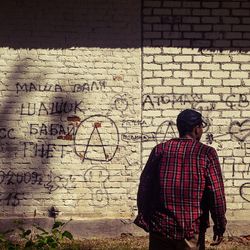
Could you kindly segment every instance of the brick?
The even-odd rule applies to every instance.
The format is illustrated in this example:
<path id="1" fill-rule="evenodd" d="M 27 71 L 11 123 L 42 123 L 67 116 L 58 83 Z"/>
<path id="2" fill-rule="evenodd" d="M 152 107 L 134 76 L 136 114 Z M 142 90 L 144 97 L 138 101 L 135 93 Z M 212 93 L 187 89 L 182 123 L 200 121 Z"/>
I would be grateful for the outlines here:
<path id="1" fill-rule="evenodd" d="M 160 78 L 152 78 L 150 79 L 145 79 L 143 82 L 144 85 L 157 85 L 155 86 L 160 85 L 162 84 L 162 79 Z"/>
<path id="2" fill-rule="evenodd" d="M 172 87 L 160 86 L 156 87 L 153 88 L 153 93 L 158 94 L 164 94 L 173 93 Z"/>
<path id="3" fill-rule="evenodd" d="M 249 72 L 241 71 L 232 71 L 231 74 L 231 78 L 249 78 Z"/>
<path id="4" fill-rule="evenodd" d="M 208 55 L 208 56 L 197 55 L 195 56 L 194 54 L 193 59 L 193 61 L 196 62 L 211 62 L 212 61 L 212 57 Z"/>
<path id="5" fill-rule="evenodd" d="M 205 71 L 202 70 L 198 71 L 192 71 L 192 77 L 197 78 L 209 78 L 211 74 L 210 71 Z"/>
<path id="6" fill-rule="evenodd" d="M 150 39 L 161 38 L 162 35 L 161 32 L 144 32 L 144 34 L 143 34 L 145 39 Z"/>
<path id="7" fill-rule="evenodd" d="M 164 1 L 163 3 L 163 7 L 171 8 L 176 7 L 181 7 L 181 2 L 179 1 Z"/>
<path id="8" fill-rule="evenodd" d="M 230 71 L 212 71 L 211 74 L 212 78 L 221 78 L 221 79 L 225 78 L 229 78 L 230 74 Z"/>
<path id="9" fill-rule="evenodd" d="M 231 60 L 230 56 L 224 55 L 214 55 L 213 58 L 213 62 L 231 62 Z"/>
<path id="10" fill-rule="evenodd" d="M 156 31 L 171 31 L 171 25 L 167 24 L 154 24 L 153 26 L 153 30 Z"/>
<path id="11" fill-rule="evenodd" d="M 143 74 L 143 78 L 152 78 L 153 76 L 153 71 L 144 71 Z"/>
<path id="12" fill-rule="evenodd" d="M 189 71 L 176 71 L 178 70 L 174 71 L 173 76 L 177 78 L 183 78 L 190 77 L 191 76 L 191 72 Z"/>
<path id="13" fill-rule="evenodd" d="M 192 88 L 190 87 L 183 87 L 185 86 L 181 87 L 176 86 L 174 87 L 173 88 L 173 93 L 178 94 L 191 94 L 192 92 Z"/>
<path id="14" fill-rule="evenodd" d="M 159 48 L 145 47 L 143 49 L 143 53 L 146 54 L 161 54 L 161 49 Z"/>
<path id="15" fill-rule="evenodd" d="M 211 11 L 208 9 L 194 9 L 192 12 L 193 16 L 210 16 L 211 15 Z"/>
<path id="16" fill-rule="evenodd" d="M 229 16 L 230 14 L 229 10 L 227 9 L 213 9 L 211 13 L 213 16 Z"/>
<path id="17" fill-rule="evenodd" d="M 177 86 L 182 85 L 182 83 L 181 79 L 177 79 L 172 78 L 168 79 L 164 79 L 163 81 L 163 84 L 166 86 Z"/>
<path id="18" fill-rule="evenodd" d="M 167 64 L 163 64 L 162 67 L 163 70 L 176 70 L 181 69 L 181 65 L 176 63 L 165 63 Z"/>
<path id="19" fill-rule="evenodd" d="M 167 8 L 163 9 L 164 8 L 154 8 L 153 13 L 155 15 L 171 15 L 171 9 Z"/>
<path id="20" fill-rule="evenodd" d="M 250 55 L 244 55 L 238 54 L 240 55 L 233 55 L 232 57 L 232 61 L 235 62 L 250 62 Z"/>
<path id="21" fill-rule="evenodd" d="M 161 66 L 157 64 L 149 63 L 144 63 L 143 66 L 144 70 L 160 70 L 161 68 Z"/>
<path id="22" fill-rule="evenodd" d="M 208 87 L 201 86 L 197 87 L 193 87 L 193 93 L 200 94 L 210 94 L 211 92 L 211 87 Z M 194 84 L 196 85 L 200 85 L 201 83 L 199 84 Z M 184 81 L 184 86 L 185 84 L 185 79 Z M 189 85 L 188 83 L 187 85 Z"/>
<path id="23" fill-rule="evenodd" d="M 185 79 L 183 80 L 183 84 L 186 85 L 194 86 L 201 85 L 201 81 L 202 83 L 201 79 L 195 79 L 191 78 L 189 79 Z"/>
<path id="24" fill-rule="evenodd" d="M 152 24 L 156 23 L 160 23 L 161 21 L 160 17 L 146 16 L 143 18 L 144 23 L 154 23 Z"/>
<path id="25" fill-rule="evenodd" d="M 171 77 L 173 75 L 172 71 L 154 71 L 153 76 L 156 77 Z"/>
<path id="26" fill-rule="evenodd" d="M 235 118 L 240 117 L 240 111 L 231 110 L 229 111 L 222 111 L 222 117 L 229 118 Z"/>
<path id="27" fill-rule="evenodd" d="M 231 87 L 236 86 L 240 86 L 241 84 L 241 80 L 239 79 L 223 79 L 223 85 L 226 86 L 233 86 Z"/>
<path id="28" fill-rule="evenodd" d="M 202 63 L 201 65 L 201 69 L 204 70 L 220 70 L 220 64 L 218 63 Z"/>
<path id="29" fill-rule="evenodd" d="M 181 54 L 181 48 L 175 48 L 172 47 L 168 48 L 163 48 L 163 53 L 166 54 L 178 54 L 176 55 Z"/>
<path id="30" fill-rule="evenodd" d="M 154 59 L 154 57 L 152 56 L 144 56 L 143 59 L 144 63 L 152 63 Z"/>
<path id="31" fill-rule="evenodd" d="M 250 14 L 250 10 L 248 9 L 244 9 L 240 8 L 242 9 L 233 9 L 232 11 L 232 15 L 235 16 L 247 16 L 247 18 Z"/>
<path id="32" fill-rule="evenodd" d="M 200 65 L 196 63 L 182 63 L 181 66 L 182 69 L 185 70 L 198 70 L 200 67 Z"/>
<path id="33" fill-rule="evenodd" d="M 149 1 L 147 0 L 143 2 L 145 8 L 146 7 L 160 7 L 161 5 L 161 1 Z"/>
<path id="34" fill-rule="evenodd" d="M 173 60 L 174 58 L 174 62 L 192 62 L 192 56 L 187 56 L 177 55 L 179 56 L 174 56 Z"/>
<path id="35" fill-rule="evenodd" d="M 164 63 L 173 62 L 173 58 L 172 56 L 162 55 L 157 55 L 155 56 L 154 57 L 154 61 L 157 63 Z"/>
<path id="36" fill-rule="evenodd" d="M 240 68 L 240 64 L 232 63 L 223 63 L 222 65 L 221 63 L 221 68 L 224 70 L 239 70 Z"/>
<path id="37" fill-rule="evenodd" d="M 230 94 L 231 92 L 231 88 L 227 87 L 213 87 L 212 90 L 213 93 L 218 94 Z"/>

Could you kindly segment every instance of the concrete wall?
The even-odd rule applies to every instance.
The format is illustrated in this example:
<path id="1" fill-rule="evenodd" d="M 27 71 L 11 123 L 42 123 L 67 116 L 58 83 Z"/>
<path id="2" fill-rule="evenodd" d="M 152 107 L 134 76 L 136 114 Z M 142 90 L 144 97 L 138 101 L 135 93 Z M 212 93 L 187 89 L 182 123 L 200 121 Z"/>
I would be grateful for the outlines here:
<path id="1" fill-rule="evenodd" d="M 5 218 L 13 216 L 47 218 L 55 207 L 59 212 L 59 218 L 90 219 L 118 218 L 133 219 L 136 212 L 136 196 L 139 176 L 151 148 L 158 143 L 177 135 L 175 117 L 183 108 L 194 108 L 200 110 L 209 124 L 202 141 L 216 148 L 219 154 L 225 182 L 228 206 L 228 218 L 232 220 L 245 219 L 250 210 L 250 151 L 249 136 L 250 122 L 249 118 L 250 22 L 250 5 L 248 1 L 157 1 L 107 0 L 41 1 L 7 1 L 1 6 L 0 27 L 0 164 L 0 215 Z"/>

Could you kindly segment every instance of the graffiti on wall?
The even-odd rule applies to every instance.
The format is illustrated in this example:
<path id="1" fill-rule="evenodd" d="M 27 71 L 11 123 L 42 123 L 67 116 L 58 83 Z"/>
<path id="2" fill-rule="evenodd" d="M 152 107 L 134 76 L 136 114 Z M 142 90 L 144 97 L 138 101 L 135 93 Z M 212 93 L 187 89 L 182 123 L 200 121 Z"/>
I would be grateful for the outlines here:
<path id="1" fill-rule="evenodd" d="M 75 136 L 75 151 L 78 156 L 82 159 L 82 163 L 85 160 L 99 161 L 103 162 L 107 161 L 111 161 L 114 157 L 117 151 L 119 143 L 119 133 L 118 128 L 115 122 L 110 118 L 106 116 L 100 115 L 93 115 L 83 120 L 79 125 L 76 131 Z"/>
<path id="2" fill-rule="evenodd" d="M 49 195 L 61 190 L 69 192 L 81 187 L 80 183 L 84 183 L 91 195 L 88 205 L 100 208 L 109 206 L 112 199 L 109 187 L 118 188 L 114 180 L 118 175 L 129 181 L 137 180 L 142 167 L 140 162 L 127 155 L 126 147 L 131 147 L 131 152 L 139 155 L 141 153 L 138 149 L 142 143 L 147 142 L 157 144 L 178 136 L 176 125 L 172 118 L 168 117 L 162 122 L 152 125 L 151 121 L 135 117 L 135 100 L 129 93 L 115 94 L 108 104 L 110 108 L 106 114 L 93 113 L 91 116 L 85 115 L 86 105 L 83 99 L 72 100 L 61 97 L 52 101 L 32 101 L 26 102 L 22 100 L 19 107 L 19 112 L 21 119 L 30 119 L 25 129 L 26 136 L 20 139 L 17 129 L 6 125 L 0 127 L 0 138 L 1 142 L 0 153 L 5 153 L 11 148 L 7 142 L 18 141 L 17 149 L 13 146 L 10 150 L 15 151 L 25 160 L 36 158 L 43 160 L 55 158 L 62 159 L 73 156 L 82 166 L 82 174 L 80 180 L 78 175 L 57 174 L 48 169 L 41 171 L 36 170 L 28 171 L 0 170 L 0 204 L 8 206 L 17 206 L 27 199 L 25 192 L 26 187 L 31 187 L 35 190 L 43 190 Z M 204 101 L 204 96 L 200 94 L 183 94 L 163 95 L 147 94 L 142 97 L 142 109 L 162 109 L 166 107 L 173 108 L 178 105 L 184 108 L 188 106 L 213 116 L 212 112 L 216 109 L 216 103 Z M 238 142 L 245 156 L 250 156 L 250 144 L 248 140 L 250 133 L 250 120 L 232 120 L 225 132 L 212 130 L 213 125 L 208 116 L 208 127 L 204 130 L 206 143 L 213 146 L 219 151 L 223 151 L 228 140 L 222 140 L 224 136 L 230 135 L 231 140 Z M 16 95 L 33 92 L 44 93 L 87 93 L 107 90 L 106 81 L 93 81 L 88 83 L 70 85 L 66 91 L 65 86 L 57 84 L 16 83 Z M 229 109 L 240 110 L 249 106 L 248 96 L 244 94 L 232 95 L 226 95 L 224 102 Z M 239 193 L 243 200 L 250 202 L 249 192 L 250 188 L 249 176 L 250 170 L 250 164 L 247 168 L 241 171 L 243 181 L 239 189 Z M 112 172 L 108 168 L 114 159 L 121 164 L 120 169 Z M 240 171 L 234 161 L 231 171 L 233 181 Z M 48 119 L 44 121 L 38 119 L 46 117 L 50 118 L 59 117 L 59 121 Z M 131 187 L 127 187 L 126 195 L 130 198 Z M 124 156 L 120 159 L 122 148 L 124 148 Z M 143 128 L 147 128 L 146 132 L 142 132 Z"/>

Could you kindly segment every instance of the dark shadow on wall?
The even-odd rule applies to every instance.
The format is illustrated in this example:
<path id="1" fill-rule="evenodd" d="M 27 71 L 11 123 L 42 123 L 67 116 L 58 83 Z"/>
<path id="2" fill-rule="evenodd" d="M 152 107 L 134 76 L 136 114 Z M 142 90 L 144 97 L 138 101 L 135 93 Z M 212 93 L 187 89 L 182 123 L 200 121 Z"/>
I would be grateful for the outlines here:
<path id="1" fill-rule="evenodd" d="M 140 47 L 140 39 L 141 35 L 140 28 L 140 0 L 74 0 L 68 1 L 52 0 L 10 0 L 0 4 L 1 11 L 0 20 L 0 47 L 25 48 L 45 48 L 54 49 L 58 48 L 83 47 L 121 48 Z"/>
<path id="2" fill-rule="evenodd" d="M 44 109 L 40 117 L 37 113 L 39 104 L 43 103 L 49 109 L 51 102 L 58 102 L 60 107 L 65 103 L 71 104 L 76 102 L 76 99 L 59 92 L 57 93 L 52 91 L 50 100 L 40 98 L 40 102 L 34 99 L 34 92 L 25 91 L 24 84 L 19 84 L 23 87 L 17 87 L 17 83 L 25 82 L 23 75 L 28 74 L 34 62 L 28 58 L 24 58 L 15 64 L 7 77 L 5 84 L 4 97 L 0 105 L 0 112 L 1 116 L 0 125 L 0 203 L 1 207 L 0 211 L 0 215 L 7 214 L 11 215 L 20 213 L 19 207 L 22 206 L 22 214 L 31 214 L 30 207 L 33 205 L 35 215 L 36 209 L 37 201 L 49 200 L 47 211 L 57 203 L 53 199 L 53 192 L 58 189 L 62 189 L 70 192 L 73 188 L 68 186 L 71 182 L 71 175 L 59 175 L 56 168 L 52 168 L 50 160 L 55 157 L 61 162 L 61 152 L 55 149 L 55 144 L 68 144 L 73 147 L 73 138 L 61 140 L 69 135 L 58 132 L 55 136 L 48 136 L 47 132 L 39 133 L 36 125 L 36 129 L 31 133 L 30 124 L 36 123 L 39 117 L 43 122 L 48 121 L 48 128 L 51 123 L 57 124 L 56 128 L 60 127 L 67 126 L 68 117 L 73 116 L 72 112 L 65 113 L 59 107 L 57 113 L 51 114 Z M 34 77 L 34 84 L 44 81 L 43 77 L 46 71 L 42 71 L 37 77 Z M 28 112 L 29 102 L 31 106 L 30 112 Z M 34 110 L 36 110 L 36 114 L 32 114 Z M 45 211 L 38 211 L 40 214 Z M 36 105 L 36 109 L 32 108 Z M 22 113 L 22 106 L 24 108 Z M 48 144 L 50 147 L 48 151 Z"/>
<path id="3" fill-rule="evenodd" d="M 250 47 L 250 1 L 224 1 L 220 0 L 214 1 L 207 0 L 199 1 L 171 1 L 161 0 L 157 1 L 137 0 L 74 0 L 68 1 L 50 0 L 9 0 L 1 4 L 0 27 L 0 47 L 23 48 L 42 48 L 51 49 L 77 47 L 126 48 L 136 48 L 141 47 L 141 36 L 144 46 L 157 46 L 194 48 L 214 50 L 220 50 L 225 49 L 241 51 L 248 51 Z M 143 34 L 141 30 L 141 24 L 143 24 Z"/>
<path id="4" fill-rule="evenodd" d="M 174 47 L 195 48 L 212 50 L 249 51 L 250 47 L 250 2 L 242 0 L 236 1 L 210 0 L 196 1 L 170 1 L 163 0 L 155 2 L 154 8 L 144 1 L 143 11 L 144 15 L 143 22 L 143 46 L 159 46 Z"/>

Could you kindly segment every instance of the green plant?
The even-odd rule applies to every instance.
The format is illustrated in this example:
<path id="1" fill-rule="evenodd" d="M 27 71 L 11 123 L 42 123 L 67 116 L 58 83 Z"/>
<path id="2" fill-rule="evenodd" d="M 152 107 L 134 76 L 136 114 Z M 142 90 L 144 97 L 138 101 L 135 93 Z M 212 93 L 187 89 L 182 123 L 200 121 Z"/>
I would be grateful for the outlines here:
<path id="1" fill-rule="evenodd" d="M 59 221 L 55 221 L 51 230 L 50 231 L 46 231 L 46 230 L 37 225 L 33 225 L 33 228 L 34 227 L 36 232 L 32 232 L 31 228 L 26 230 L 24 228 L 20 227 L 19 226 L 19 230 L 21 230 L 21 233 L 19 234 L 20 238 L 24 241 L 24 249 L 59 249 L 61 246 L 62 242 L 66 239 L 73 240 L 73 236 L 70 232 L 65 230 L 63 232 L 63 227 L 67 224 Z"/>
<path id="2" fill-rule="evenodd" d="M 18 244 L 13 243 L 8 237 L 8 234 L 12 233 L 15 230 L 7 230 L 7 231 L 0 233 L 0 249 L 17 250 L 21 249 L 20 248 L 20 245 Z"/>

